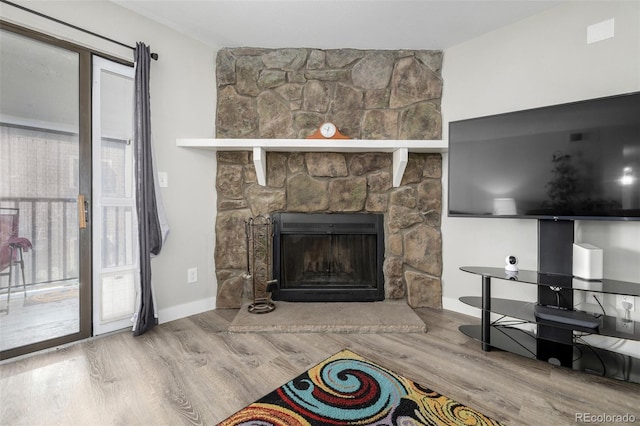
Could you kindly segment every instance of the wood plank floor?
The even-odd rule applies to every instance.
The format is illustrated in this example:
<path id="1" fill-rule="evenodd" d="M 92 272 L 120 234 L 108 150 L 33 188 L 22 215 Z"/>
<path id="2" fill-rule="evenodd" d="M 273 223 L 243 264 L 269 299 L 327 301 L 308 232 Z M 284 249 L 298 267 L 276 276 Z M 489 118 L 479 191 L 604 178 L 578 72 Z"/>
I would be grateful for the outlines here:
<path id="1" fill-rule="evenodd" d="M 430 330 L 424 334 L 230 334 L 227 329 L 237 310 L 213 311 L 158 326 L 152 331 L 137 338 L 126 332 L 84 341 L 53 351 L 2 363 L 0 367 L 0 425 L 213 425 L 338 351 L 347 348 L 373 361 L 499 420 L 515 425 L 575 425 L 577 413 L 620 415 L 628 413 L 640 420 L 640 385 L 597 377 L 498 351 L 483 353 L 478 344 L 459 332 L 456 327 L 464 323 L 477 323 L 477 319 L 442 310 L 416 309 Z"/>

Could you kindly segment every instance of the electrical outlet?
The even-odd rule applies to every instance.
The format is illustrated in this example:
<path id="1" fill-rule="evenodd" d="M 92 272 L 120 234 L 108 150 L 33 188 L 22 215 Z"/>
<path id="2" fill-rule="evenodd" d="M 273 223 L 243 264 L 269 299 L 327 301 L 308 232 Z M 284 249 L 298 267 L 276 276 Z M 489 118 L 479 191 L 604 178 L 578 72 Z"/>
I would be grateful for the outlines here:
<path id="1" fill-rule="evenodd" d="M 630 321 L 620 318 L 616 318 L 616 331 L 625 333 L 634 334 L 635 330 L 635 325 L 634 321 Z"/>
<path id="2" fill-rule="evenodd" d="M 198 272 L 197 267 L 193 267 L 195 268 L 189 268 L 187 271 L 187 283 L 196 283 L 198 280 Z"/>
<path id="3" fill-rule="evenodd" d="M 637 308 L 637 304 L 634 296 L 624 295 L 616 295 L 616 309 L 620 309 L 624 310 L 625 308 L 622 303 L 626 302 L 631 303 L 631 306 L 630 311 L 635 311 Z"/>

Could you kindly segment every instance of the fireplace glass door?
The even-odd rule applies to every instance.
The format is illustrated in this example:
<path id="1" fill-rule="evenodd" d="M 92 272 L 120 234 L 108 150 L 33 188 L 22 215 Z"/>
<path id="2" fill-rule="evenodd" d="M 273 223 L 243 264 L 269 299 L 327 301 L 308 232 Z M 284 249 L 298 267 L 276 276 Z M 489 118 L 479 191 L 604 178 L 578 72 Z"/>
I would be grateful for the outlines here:
<path id="1" fill-rule="evenodd" d="M 376 235 L 283 235 L 283 251 L 282 255 L 283 275 L 282 289 L 319 287 L 328 289 L 333 288 L 376 288 Z"/>

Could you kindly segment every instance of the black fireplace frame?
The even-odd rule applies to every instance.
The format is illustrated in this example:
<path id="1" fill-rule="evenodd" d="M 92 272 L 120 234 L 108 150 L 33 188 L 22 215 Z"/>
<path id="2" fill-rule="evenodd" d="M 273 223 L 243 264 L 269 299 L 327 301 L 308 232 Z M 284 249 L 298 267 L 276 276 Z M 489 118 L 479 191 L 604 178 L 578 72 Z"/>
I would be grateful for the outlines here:
<path id="1" fill-rule="evenodd" d="M 384 215 L 375 213 L 287 213 L 272 213 L 272 219 L 274 223 L 273 258 L 273 273 L 277 283 L 273 289 L 272 298 L 276 300 L 298 302 L 367 302 L 384 300 L 384 275 L 383 271 L 384 257 Z M 292 234 L 316 235 L 345 234 L 368 235 L 373 234 L 377 236 L 376 243 L 376 287 L 364 288 L 281 288 L 282 253 L 281 248 L 282 236 Z"/>

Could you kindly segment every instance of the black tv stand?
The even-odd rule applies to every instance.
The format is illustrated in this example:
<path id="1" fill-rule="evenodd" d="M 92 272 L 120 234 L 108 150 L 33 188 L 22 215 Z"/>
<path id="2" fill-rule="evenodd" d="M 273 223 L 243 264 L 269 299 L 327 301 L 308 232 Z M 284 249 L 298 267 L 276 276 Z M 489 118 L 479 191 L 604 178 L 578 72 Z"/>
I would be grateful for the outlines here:
<path id="1" fill-rule="evenodd" d="M 585 312 L 545 307 L 537 308 L 540 303 L 497 298 L 491 296 L 491 279 L 507 280 L 516 285 L 534 285 L 548 289 L 552 287 L 572 293 L 576 291 L 596 291 L 600 293 L 626 295 L 640 297 L 640 283 L 604 279 L 600 282 L 577 285 L 571 276 L 527 270 L 520 270 L 516 275 L 501 268 L 467 266 L 459 268 L 463 271 L 482 276 L 482 297 L 460 297 L 463 303 L 481 309 L 481 321 L 479 325 L 465 325 L 458 327 L 462 333 L 479 341 L 484 351 L 499 349 L 583 371 L 623 380 L 640 383 L 640 355 L 632 356 L 590 345 L 581 339 L 585 334 L 606 336 L 629 340 L 640 341 L 640 321 L 625 322 L 619 317 L 604 315 L 597 317 Z M 566 315 L 561 320 L 557 317 L 553 320 L 535 315 L 537 310 L 555 310 L 554 315 Z M 534 331 L 513 326 L 513 318 L 520 320 L 525 324 L 531 324 Z M 491 313 L 510 318 L 510 322 L 491 321 Z M 597 322 L 597 327 L 593 327 L 594 318 Z"/>

